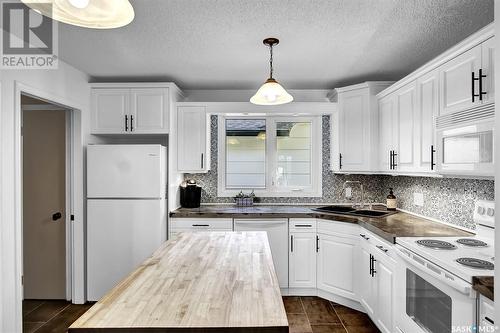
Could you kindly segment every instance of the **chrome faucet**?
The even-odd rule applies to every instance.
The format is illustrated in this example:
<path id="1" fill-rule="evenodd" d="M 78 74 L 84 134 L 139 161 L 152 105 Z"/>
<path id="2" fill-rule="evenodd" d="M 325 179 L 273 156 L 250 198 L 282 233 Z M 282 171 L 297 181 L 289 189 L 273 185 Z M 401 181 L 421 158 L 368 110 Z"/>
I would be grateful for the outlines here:
<path id="1" fill-rule="evenodd" d="M 361 194 L 361 196 L 359 206 L 356 201 L 352 206 L 355 208 L 363 209 L 365 205 L 364 198 L 364 188 L 363 184 L 359 181 L 345 181 L 343 185 L 342 190 L 340 194 L 342 196 L 349 184 L 350 186 L 352 190 L 352 185 L 359 185 Z"/>

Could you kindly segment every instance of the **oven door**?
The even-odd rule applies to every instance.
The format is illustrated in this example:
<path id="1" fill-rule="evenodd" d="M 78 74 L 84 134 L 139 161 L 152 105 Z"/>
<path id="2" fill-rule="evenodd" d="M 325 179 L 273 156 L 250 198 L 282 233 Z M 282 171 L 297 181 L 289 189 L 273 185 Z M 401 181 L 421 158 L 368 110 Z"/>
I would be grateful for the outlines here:
<path id="1" fill-rule="evenodd" d="M 437 131 L 437 142 L 438 146 L 437 153 L 437 169 L 439 173 L 448 174 L 474 175 L 485 176 L 492 176 L 494 172 L 494 120 L 488 120 L 471 124 L 441 129 Z"/>
<path id="2" fill-rule="evenodd" d="M 395 245 L 399 256 L 395 279 L 396 283 L 396 297 L 395 316 L 397 329 L 403 333 L 428 333 L 461 332 L 474 326 L 476 321 L 476 306 L 475 293 L 472 289 L 470 284 L 460 279 L 401 246 Z"/>

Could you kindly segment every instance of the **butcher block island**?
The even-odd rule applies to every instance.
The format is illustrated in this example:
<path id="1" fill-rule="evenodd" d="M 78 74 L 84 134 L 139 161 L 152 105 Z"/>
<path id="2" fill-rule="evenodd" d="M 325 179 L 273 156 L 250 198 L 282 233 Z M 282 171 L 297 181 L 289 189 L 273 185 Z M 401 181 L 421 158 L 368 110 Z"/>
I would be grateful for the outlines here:
<path id="1" fill-rule="evenodd" d="M 165 243 L 148 259 L 69 327 L 69 332 L 212 332 L 288 332 L 288 323 L 266 233 L 262 232 L 200 232 L 198 233 L 181 233 L 176 238 Z"/>

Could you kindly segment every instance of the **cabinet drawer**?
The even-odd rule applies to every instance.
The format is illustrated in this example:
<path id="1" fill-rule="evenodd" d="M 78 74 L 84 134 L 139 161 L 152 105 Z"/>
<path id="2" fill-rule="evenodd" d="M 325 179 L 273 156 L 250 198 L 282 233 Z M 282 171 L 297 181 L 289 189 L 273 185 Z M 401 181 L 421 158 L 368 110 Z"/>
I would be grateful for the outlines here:
<path id="1" fill-rule="evenodd" d="M 295 232 L 293 233 L 302 232 L 316 232 L 316 219 L 312 218 L 290 218 L 289 221 L 289 226 L 290 232 Z"/>
<path id="2" fill-rule="evenodd" d="M 233 222 L 231 218 L 172 218 L 171 221 L 170 227 L 172 231 L 179 231 L 180 228 L 183 231 L 188 231 L 189 229 L 198 230 L 233 230 Z"/>

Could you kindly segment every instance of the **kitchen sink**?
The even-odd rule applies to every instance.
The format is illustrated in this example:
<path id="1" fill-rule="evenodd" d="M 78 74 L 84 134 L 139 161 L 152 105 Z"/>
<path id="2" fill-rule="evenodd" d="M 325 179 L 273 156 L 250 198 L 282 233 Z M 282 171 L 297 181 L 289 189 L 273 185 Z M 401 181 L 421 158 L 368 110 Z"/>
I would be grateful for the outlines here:
<path id="1" fill-rule="evenodd" d="M 333 213 L 346 213 L 355 211 L 356 209 L 353 208 L 349 206 L 323 206 L 325 207 L 320 207 L 315 209 L 315 210 Z"/>
<path id="2" fill-rule="evenodd" d="M 348 215 L 360 216 L 369 217 L 384 217 L 393 214 L 393 212 L 381 211 L 376 210 L 358 209 L 353 208 L 349 206 L 325 206 L 323 207 L 319 207 L 314 209 L 314 210 L 322 212 L 339 214 Z"/>

